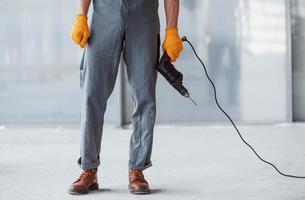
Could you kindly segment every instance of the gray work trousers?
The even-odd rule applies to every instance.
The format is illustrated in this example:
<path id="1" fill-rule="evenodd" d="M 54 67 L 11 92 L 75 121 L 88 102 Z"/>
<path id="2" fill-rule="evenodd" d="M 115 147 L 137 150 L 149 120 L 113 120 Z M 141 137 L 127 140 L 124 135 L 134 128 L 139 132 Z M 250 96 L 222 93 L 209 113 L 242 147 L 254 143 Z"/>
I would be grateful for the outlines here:
<path id="1" fill-rule="evenodd" d="M 77 162 L 83 170 L 97 168 L 100 163 L 100 150 L 104 119 L 104 115 L 106 108 L 107 100 L 113 91 L 118 71 L 118 67 L 122 53 L 127 70 L 128 80 L 131 89 L 133 102 L 135 107 L 132 115 L 133 131 L 130 141 L 129 157 L 129 161 L 128 165 L 129 169 L 139 169 L 143 170 L 152 165 L 151 161 L 151 157 L 156 109 L 155 89 L 157 78 L 156 66 L 159 58 L 160 40 L 159 36 L 160 26 L 158 12 L 158 0 L 93 0 L 93 13 L 90 28 L 90 36 L 82 58 L 80 69 L 80 84 L 82 93 L 81 106 L 81 134 L 80 157 Z"/>

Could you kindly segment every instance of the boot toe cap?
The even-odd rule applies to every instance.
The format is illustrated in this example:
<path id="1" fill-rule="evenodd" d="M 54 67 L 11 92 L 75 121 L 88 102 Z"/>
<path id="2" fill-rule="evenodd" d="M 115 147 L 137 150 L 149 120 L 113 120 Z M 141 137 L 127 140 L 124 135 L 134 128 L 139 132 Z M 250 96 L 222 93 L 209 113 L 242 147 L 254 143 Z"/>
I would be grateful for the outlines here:
<path id="1" fill-rule="evenodd" d="M 77 184 L 72 184 L 69 189 L 69 193 L 72 194 L 77 194 L 75 195 L 80 194 L 87 194 L 89 192 L 88 188 L 82 186 Z"/>

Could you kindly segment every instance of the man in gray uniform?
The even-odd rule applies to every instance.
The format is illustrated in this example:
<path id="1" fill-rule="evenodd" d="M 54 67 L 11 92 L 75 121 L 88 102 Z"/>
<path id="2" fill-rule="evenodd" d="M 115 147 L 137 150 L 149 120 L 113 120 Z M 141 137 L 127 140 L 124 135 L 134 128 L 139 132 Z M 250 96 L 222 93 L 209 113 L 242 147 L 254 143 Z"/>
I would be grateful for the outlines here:
<path id="1" fill-rule="evenodd" d="M 79 0 L 78 13 L 70 35 L 72 39 L 83 48 L 86 46 L 81 63 L 80 83 L 82 91 L 81 120 L 81 137 L 80 156 L 78 163 L 83 170 L 80 176 L 71 186 L 69 192 L 73 194 L 85 194 L 90 191 L 98 189 L 97 174 L 97 169 L 100 163 L 100 149 L 104 118 L 107 101 L 113 90 L 118 70 L 119 61 L 122 53 L 127 67 L 127 73 L 135 108 L 132 116 L 133 132 L 130 142 L 129 165 L 129 191 L 134 194 L 147 194 L 150 190 L 147 182 L 144 178 L 142 171 L 152 165 L 150 158 L 151 157 L 156 109 L 155 90 L 157 75 L 156 66 L 159 59 L 160 38 L 159 34 L 160 30 L 158 11 L 159 0 L 93 0 L 93 14 L 90 29 L 87 23 L 87 14 L 91 0 Z M 176 60 L 182 50 L 182 42 L 178 34 L 177 24 L 179 9 L 179 0 L 164 0 L 167 23 L 166 36 L 162 46 L 172 60 Z"/>

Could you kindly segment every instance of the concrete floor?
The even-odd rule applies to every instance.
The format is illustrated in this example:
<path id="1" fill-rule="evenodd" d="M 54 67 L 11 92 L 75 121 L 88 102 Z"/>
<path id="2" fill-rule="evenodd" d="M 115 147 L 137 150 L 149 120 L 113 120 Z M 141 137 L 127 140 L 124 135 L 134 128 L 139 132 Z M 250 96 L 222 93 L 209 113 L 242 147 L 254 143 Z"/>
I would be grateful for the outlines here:
<path id="1" fill-rule="evenodd" d="M 143 197 L 129 195 L 127 188 L 127 168 L 129 137 L 132 130 L 115 128 L 106 124 L 102 144 L 101 165 L 99 175 L 101 190 L 85 196 L 70 196 L 66 192 L 71 182 L 78 177 L 80 170 L 76 164 L 79 151 L 79 128 L 72 127 L 1 127 L 0 136 L 0 199 L 49 200 L 88 199 L 92 200 L 99 199 L 115 200 L 128 199 L 191 200 L 195 199 L 216 200 L 240 199 L 245 200 L 305 200 L 305 180 L 284 178 L 280 176 L 270 167 L 260 162 L 254 155 L 241 141 L 230 126 L 156 126 L 153 155 L 153 167 L 146 170 L 145 174 L 151 185 L 152 195 Z M 305 124 L 279 124 L 268 126 L 239 126 L 245 137 L 266 159 L 276 163 L 279 168 L 286 172 L 305 176 Z"/>

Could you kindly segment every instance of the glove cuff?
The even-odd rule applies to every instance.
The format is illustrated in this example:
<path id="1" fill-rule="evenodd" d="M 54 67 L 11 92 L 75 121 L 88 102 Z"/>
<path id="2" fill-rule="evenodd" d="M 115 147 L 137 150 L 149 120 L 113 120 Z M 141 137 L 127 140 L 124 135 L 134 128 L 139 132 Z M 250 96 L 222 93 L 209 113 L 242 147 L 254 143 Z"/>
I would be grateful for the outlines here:
<path id="1" fill-rule="evenodd" d="M 166 28 L 165 31 L 168 32 L 178 32 L 178 28 Z"/>
<path id="2" fill-rule="evenodd" d="M 76 16 L 76 20 L 81 22 L 85 22 L 86 24 L 88 17 L 86 15 L 82 14 L 77 14 Z"/>
<path id="3" fill-rule="evenodd" d="M 75 16 L 80 17 L 78 16 L 82 17 L 85 17 L 87 20 L 87 15 L 83 14 L 78 14 Z"/>
<path id="4" fill-rule="evenodd" d="M 166 36 L 169 35 L 178 35 L 179 36 L 178 32 L 178 28 L 166 28 L 165 31 Z"/>

